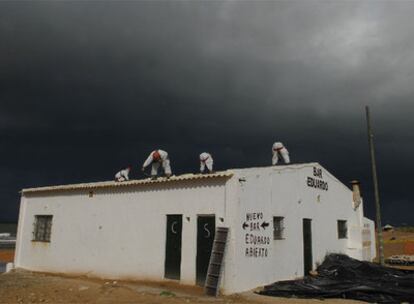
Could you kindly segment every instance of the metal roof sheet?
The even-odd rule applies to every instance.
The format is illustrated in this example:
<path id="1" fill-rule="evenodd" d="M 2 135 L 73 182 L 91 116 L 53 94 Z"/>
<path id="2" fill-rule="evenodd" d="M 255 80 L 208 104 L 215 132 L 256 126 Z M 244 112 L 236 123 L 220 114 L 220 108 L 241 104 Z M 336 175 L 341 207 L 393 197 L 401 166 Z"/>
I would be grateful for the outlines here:
<path id="1" fill-rule="evenodd" d="M 86 183 L 74 184 L 51 186 L 40 187 L 23 189 L 21 192 L 23 195 L 31 193 L 47 192 L 60 191 L 77 190 L 96 189 L 102 188 L 123 187 L 139 185 L 157 184 L 164 183 L 168 183 L 180 181 L 190 181 L 207 179 L 228 178 L 234 174 L 230 171 L 222 171 L 209 174 L 185 174 L 177 176 L 171 176 L 170 178 L 162 177 L 153 180 L 149 178 L 137 180 L 132 180 L 121 182 L 110 181 L 98 182 Z"/>

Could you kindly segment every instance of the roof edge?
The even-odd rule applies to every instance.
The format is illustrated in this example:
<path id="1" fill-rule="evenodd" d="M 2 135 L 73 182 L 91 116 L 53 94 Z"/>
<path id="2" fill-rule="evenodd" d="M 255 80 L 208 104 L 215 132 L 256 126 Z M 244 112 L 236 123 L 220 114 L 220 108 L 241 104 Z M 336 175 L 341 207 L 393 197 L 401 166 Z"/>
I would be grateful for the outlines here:
<path id="1" fill-rule="evenodd" d="M 34 193 L 49 192 L 61 191 L 82 190 L 87 190 L 107 188 L 112 188 L 133 186 L 154 184 L 171 183 L 171 182 L 188 181 L 211 179 L 216 179 L 229 178 L 233 176 L 233 172 L 228 170 L 226 171 L 217 172 L 209 174 L 185 174 L 177 176 L 171 176 L 170 178 L 162 177 L 158 178 L 154 180 L 150 178 L 136 180 L 132 180 L 121 182 L 109 181 L 99 182 L 85 183 L 62 185 L 40 187 L 28 188 L 23 189 L 20 191 L 22 195 Z"/>

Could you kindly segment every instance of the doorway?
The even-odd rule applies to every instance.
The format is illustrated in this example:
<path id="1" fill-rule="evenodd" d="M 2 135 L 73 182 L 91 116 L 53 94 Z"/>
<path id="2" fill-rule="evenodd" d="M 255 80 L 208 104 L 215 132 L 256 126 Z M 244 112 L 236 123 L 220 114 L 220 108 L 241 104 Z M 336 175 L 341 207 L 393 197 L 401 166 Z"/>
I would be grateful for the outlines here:
<path id="1" fill-rule="evenodd" d="M 197 285 L 204 286 L 205 281 L 207 274 L 208 267 L 215 235 L 215 215 L 204 215 L 202 216 L 198 216 L 197 221 L 197 246 L 196 269 L 196 279 Z"/>
<path id="2" fill-rule="evenodd" d="M 304 276 L 310 275 L 309 274 L 309 270 L 310 272 L 313 268 L 312 246 L 312 238 L 311 219 L 303 219 L 303 247 L 304 253 L 303 251 L 304 257 Z"/>
<path id="3" fill-rule="evenodd" d="M 182 215 L 167 215 L 166 234 L 165 271 L 165 278 L 180 280 L 181 254 L 182 230 Z"/>

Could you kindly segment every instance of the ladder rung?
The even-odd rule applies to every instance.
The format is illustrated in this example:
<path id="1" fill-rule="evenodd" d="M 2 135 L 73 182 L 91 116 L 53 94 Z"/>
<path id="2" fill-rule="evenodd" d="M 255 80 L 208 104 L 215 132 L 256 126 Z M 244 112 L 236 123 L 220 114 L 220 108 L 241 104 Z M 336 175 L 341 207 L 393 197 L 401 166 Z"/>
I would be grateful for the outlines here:
<path id="1" fill-rule="evenodd" d="M 227 241 L 228 228 L 224 227 L 218 227 L 216 230 L 215 238 L 213 242 L 213 247 L 211 252 L 208 270 L 207 276 L 205 282 L 205 294 L 210 295 L 216 296 L 218 291 L 218 285 L 220 280 L 222 261 L 223 261 L 224 253 Z"/>

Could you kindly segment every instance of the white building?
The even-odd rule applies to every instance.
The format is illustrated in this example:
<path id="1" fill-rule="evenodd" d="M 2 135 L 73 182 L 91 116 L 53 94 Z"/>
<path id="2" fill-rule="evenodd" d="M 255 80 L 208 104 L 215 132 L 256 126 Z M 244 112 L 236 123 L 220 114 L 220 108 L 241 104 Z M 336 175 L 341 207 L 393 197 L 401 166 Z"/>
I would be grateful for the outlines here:
<path id="1" fill-rule="evenodd" d="M 205 279 L 215 228 L 221 225 L 230 229 L 224 258 L 220 285 L 222 293 L 227 294 L 243 291 L 279 280 L 291 279 L 299 277 L 322 262 L 326 253 L 344 253 L 357 259 L 372 260 L 375 255 L 374 223 L 363 217 L 363 207 L 358 192 L 353 192 L 317 163 L 306 164 L 230 170 L 207 175 L 196 175 L 190 174 L 153 181 L 149 179 L 124 182 L 104 182 L 24 189 L 22 193 L 15 260 L 15 266 L 34 271 L 68 273 L 116 279 L 132 279 L 160 281 L 166 279 L 174 279 L 183 284 L 202 284 Z"/>

